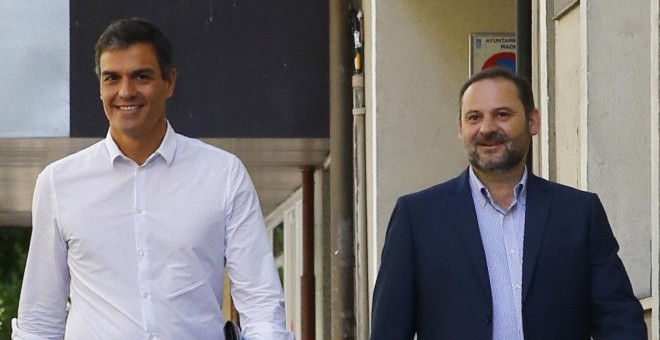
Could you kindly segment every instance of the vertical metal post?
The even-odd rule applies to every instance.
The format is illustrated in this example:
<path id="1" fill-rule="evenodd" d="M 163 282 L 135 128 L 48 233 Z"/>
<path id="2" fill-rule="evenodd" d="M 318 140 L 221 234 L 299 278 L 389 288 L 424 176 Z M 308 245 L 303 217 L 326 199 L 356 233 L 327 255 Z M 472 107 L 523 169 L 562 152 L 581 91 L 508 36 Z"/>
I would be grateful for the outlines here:
<path id="1" fill-rule="evenodd" d="M 356 274 L 355 278 L 356 282 L 355 293 L 356 335 L 358 339 L 369 339 L 370 321 L 368 266 L 367 218 L 366 203 L 366 151 L 365 118 L 366 113 L 363 66 L 363 35 L 364 29 L 362 12 L 360 8 L 352 13 L 352 22 L 354 57 L 354 74 L 352 78 L 353 100 L 353 149 L 354 207 Z"/>
<path id="2" fill-rule="evenodd" d="M 368 270 L 367 236 L 366 187 L 366 154 L 365 131 L 365 118 L 366 110 L 364 104 L 364 78 L 362 74 L 357 74 L 352 77 L 353 89 L 353 114 L 354 118 L 353 123 L 353 143 L 354 162 L 353 166 L 354 172 L 355 208 L 355 235 L 356 243 L 355 247 L 356 257 L 356 315 L 357 335 L 359 339 L 367 339 L 369 335 L 370 323 L 369 313 Z"/>
<path id="3" fill-rule="evenodd" d="M 310 166 L 301 168 L 302 180 L 302 238 L 302 253 L 303 257 L 302 262 L 303 266 L 301 280 L 301 340 L 312 340 L 316 339 L 315 330 L 316 313 L 315 300 L 314 250 L 314 168 Z"/>
<path id="4" fill-rule="evenodd" d="M 349 0 L 329 0 L 329 87 L 330 129 L 330 178 L 331 270 L 331 339 L 355 339 L 354 286 L 355 288 L 354 272 L 355 268 L 353 216 L 352 146 L 351 84 L 352 68 L 352 59 Z"/>

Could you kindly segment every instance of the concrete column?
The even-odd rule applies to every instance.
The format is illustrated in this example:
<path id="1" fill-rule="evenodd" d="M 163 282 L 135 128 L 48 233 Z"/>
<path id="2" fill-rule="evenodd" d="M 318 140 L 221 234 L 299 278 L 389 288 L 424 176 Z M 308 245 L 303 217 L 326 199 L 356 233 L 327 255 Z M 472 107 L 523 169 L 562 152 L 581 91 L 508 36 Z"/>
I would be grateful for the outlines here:
<path id="1" fill-rule="evenodd" d="M 660 290 L 659 286 L 660 274 L 659 270 L 660 262 L 660 3 L 656 0 L 651 0 L 650 37 L 651 56 L 650 73 L 650 85 L 651 107 L 650 115 L 651 151 L 651 226 L 651 306 L 652 310 L 651 317 L 651 327 L 650 334 L 652 339 L 660 339 Z"/>
<path id="2" fill-rule="evenodd" d="M 533 47 L 534 69 L 537 73 L 533 83 L 536 105 L 541 115 L 541 130 L 537 139 L 535 151 L 535 173 L 545 179 L 556 180 L 555 122 L 555 116 L 555 88 L 554 84 L 555 64 L 555 21 L 553 17 L 554 7 L 554 0 L 539 0 L 535 2 L 536 6 L 535 10 L 537 21 L 535 25 L 536 33 L 536 43 Z"/>
<path id="3" fill-rule="evenodd" d="M 331 261 L 332 305 L 331 318 L 333 339 L 354 339 L 356 325 L 354 307 L 355 284 L 354 273 L 355 266 L 354 247 L 352 172 L 352 133 L 351 92 L 352 60 L 351 51 L 352 45 L 349 18 L 349 0 L 329 0 L 329 32 L 330 50 L 329 62 L 330 136 L 330 155 L 332 159 L 330 164 L 331 190 Z"/>
<path id="4" fill-rule="evenodd" d="M 581 73 L 583 77 L 582 134 L 582 187 L 599 195 L 606 209 L 612 227 L 621 247 L 619 254 L 622 258 L 632 282 L 635 293 L 640 299 L 650 297 L 651 249 L 651 215 L 652 185 L 650 112 L 651 108 L 650 48 L 651 36 L 649 21 L 650 2 L 638 2 L 633 3 L 614 1 L 587 0 L 580 2 L 583 42 L 582 50 L 583 62 Z"/>

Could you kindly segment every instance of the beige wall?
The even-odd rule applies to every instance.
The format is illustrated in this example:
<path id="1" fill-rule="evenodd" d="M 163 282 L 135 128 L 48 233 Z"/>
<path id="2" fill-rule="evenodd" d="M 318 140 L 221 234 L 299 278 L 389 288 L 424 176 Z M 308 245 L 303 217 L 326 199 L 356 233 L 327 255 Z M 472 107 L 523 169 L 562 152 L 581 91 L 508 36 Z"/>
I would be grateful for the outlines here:
<path id="1" fill-rule="evenodd" d="M 580 123 L 581 119 L 580 100 L 581 91 L 580 84 L 580 60 L 580 43 L 579 34 L 575 34 L 580 31 L 580 14 L 578 6 L 556 21 L 556 38 L 555 42 L 556 64 L 554 77 L 555 81 L 555 107 L 554 122 L 555 128 L 556 176 L 555 181 L 574 187 L 579 187 L 580 181 L 581 157 L 580 140 Z"/>
<path id="2" fill-rule="evenodd" d="M 365 46 L 366 56 L 367 125 L 368 223 L 370 232 L 369 267 L 370 286 L 373 286 L 388 220 L 397 197 L 435 184 L 457 175 L 467 164 L 463 149 L 457 138 L 458 90 L 468 75 L 468 37 L 471 32 L 515 32 L 515 0 L 486 1 L 466 0 L 421 1 L 373 0 L 363 2 L 366 28 Z"/>
<path id="3" fill-rule="evenodd" d="M 620 246 L 619 254 L 626 267 L 638 298 L 645 298 L 651 296 L 651 143 L 650 34 L 651 26 L 649 20 L 650 2 L 625 3 L 582 0 L 579 5 L 555 18 L 555 45 L 554 56 L 556 64 L 547 68 L 555 70 L 548 78 L 554 85 L 554 110 L 556 135 L 548 142 L 556 147 L 554 169 L 543 171 L 549 173 L 556 171 L 556 181 L 596 193 L 600 196 Z"/>
<path id="4" fill-rule="evenodd" d="M 548 115 L 555 118 L 546 129 L 555 128 L 555 133 L 546 142 L 545 149 L 553 153 L 557 163 L 547 162 L 541 172 L 555 175 L 559 182 L 597 193 L 605 206 L 614 233 L 620 245 L 619 254 L 627 269 L 636 295 L 640 298 L 651 297 L 651 251 L 652 211 L 658 207 L 657 198 L 654 202 L 652 193 L 657 192 L 652 183 L 657 166 L 651 164 L 652 156 L 652 132 L 651 45 L 651 1 L 619 2 L 591 0 L 581 0 L 577 6 L 564 13 L 548 10 L 539 21 L 549 26 L 540 26 L 539 31 L 555 32 L 552 38 L 547 39 L 552 45 L 538 48 L 535 53 L 547 53 L 538 59 L 554 60 L 554 64 L 537 65 L 549 75 L 539 84 L 539 88 L 554 88 L 547 96 L 555 110 Z M 552 8 L 550 0 L 539 0 L 539 8 Z"/>
<path id="5" fill-rule="evenodd" d="M 649 304 L 652 309 L 651 321 L 651 337 L 648 339 L 660 339 L 660 316 L 659 281 L 660 247 L 659 243 L 660 239 L 660 2 L 656 1 L 651 1 L 650 12 L 650 24 L 651 28 L 650 33 L 650 56 L 651 60 L 650 65 L 650 124 L 651 135 L 650 139 L 651 149 L 651 197 L 650 208 L 651 221 L 650 225 L 651 229 L 651 293 L 652 297 Z"/>
<path id="6" fill-rule="evenodd" d="M 625 264 L 634 286 L 635 292 L 639 297 L 648 297 L 650 293 L 650 209 L 651 192 L 650 97 L 650 1 L 623 2 L 590 0 L 583 3 L 586 20 L 586 49 L 587 119 L 587 189 L 599 193 L 607 211 L 615 234 L 621 246 L 620 254 Z"/>

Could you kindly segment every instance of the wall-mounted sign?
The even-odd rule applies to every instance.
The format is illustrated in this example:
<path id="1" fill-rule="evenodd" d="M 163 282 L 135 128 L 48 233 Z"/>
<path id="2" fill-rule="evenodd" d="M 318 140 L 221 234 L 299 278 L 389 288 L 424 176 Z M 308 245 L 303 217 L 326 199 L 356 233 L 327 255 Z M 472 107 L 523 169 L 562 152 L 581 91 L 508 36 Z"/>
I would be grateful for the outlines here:
<path id="1" fill-rule="evenodd" d="M 469 68 L 470 76 L 486 68 L 497 66 L 509 69 L 514 73 L 516 66 L 516 37 L 514 33 L 474 33 L 470 35 L 469 64 Z"/>

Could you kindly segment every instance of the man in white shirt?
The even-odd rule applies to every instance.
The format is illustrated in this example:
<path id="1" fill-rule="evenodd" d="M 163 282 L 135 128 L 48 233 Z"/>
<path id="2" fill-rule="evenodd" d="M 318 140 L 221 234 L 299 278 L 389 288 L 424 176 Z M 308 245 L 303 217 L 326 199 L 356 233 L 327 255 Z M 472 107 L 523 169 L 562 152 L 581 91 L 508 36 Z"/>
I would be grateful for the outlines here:
<path id="1" fill-rule="evenodd" d="M 175 133 L 165 117 L 165 102 L 174 92 L 176 76 L 168 40 L 158 28 L 143 19 L 117 20 L 105 30 L 96 45 L 96 69 L 100 82 L 100 96 L 110 127 L 105 139 L 88 148 L 49 165 L 38 177 L 33 202 L 33 231 L 20 300 L 18 318 L 13 321 L 13 339 L 223 339 L 222 306 L 224 265 L 232 283 L 232 295 L 241 319 L 244 336 L 249 339 L 293 339 L 286 329 L 282 289 L 278 278 L 257 195 L 244 166 L 235 156 L 217 148 Z"/>

